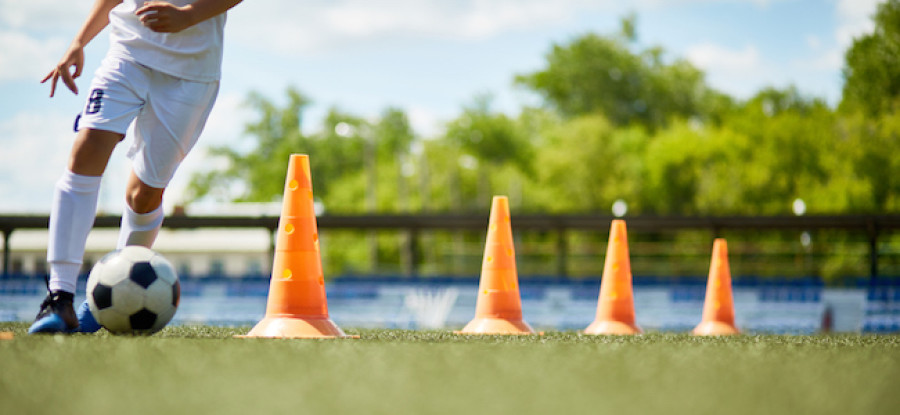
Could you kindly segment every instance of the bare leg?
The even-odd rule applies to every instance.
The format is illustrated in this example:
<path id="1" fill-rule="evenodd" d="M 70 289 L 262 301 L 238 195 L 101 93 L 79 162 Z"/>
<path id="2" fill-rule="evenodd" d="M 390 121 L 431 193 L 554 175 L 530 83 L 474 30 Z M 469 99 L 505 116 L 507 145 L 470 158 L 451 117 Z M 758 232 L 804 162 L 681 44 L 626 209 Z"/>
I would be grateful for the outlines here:
<path id="1" fill-rule="evenodd" d="M 94 221 L 100 184 L 100 178 L 116 145 L 125 135 L 103 130 L 81 129 L 77 135 L 71 151 L 68 168 L 56 185 L 50 219 L 48 253 L 48 261 L 50 265 L 50 291 L 63 291 L 74 293 L 77 277 L 82 263 L 86 240 Z"/>
<path id="2" fill-rule="evenodd" d="M 126 208 L 124 209 L 117 248 L 121 248 L 131 245 L 138 245 L 150 248 L 155 241 L 163 220 L 162 201 L 163 194 L 165 189 L 152 187 L 140 180 L 132 170 L 126 189 Z"/>
<path id="3" fill-rule="evenodd" d="M 163 194 L 165 189 L 152 187 L 141 181 L 132 170 L 129 177 L 126 189 L 126 202 L 131 209 L 140 214 L 148 213 L 156 209 L 161 206 Z"/>
<path id="4" fill-rule="evenodd" d="M 88 176 L 102 176 L 114 148 L 124 137 L 125 135 L 109 131 L 89 129 L 82 129 L 78 133 L 70 155 L 69 163 L 68 167 L 71 172 L 81 175 Z"/>

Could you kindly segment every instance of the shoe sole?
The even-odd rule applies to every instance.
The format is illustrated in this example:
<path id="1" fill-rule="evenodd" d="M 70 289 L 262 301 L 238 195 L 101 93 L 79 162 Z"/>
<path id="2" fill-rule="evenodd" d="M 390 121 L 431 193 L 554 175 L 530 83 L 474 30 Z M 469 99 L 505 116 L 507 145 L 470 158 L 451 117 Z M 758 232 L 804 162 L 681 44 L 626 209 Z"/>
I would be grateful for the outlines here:
<path id="1" fill-rule="evenodd" d="M 44 317 L 32 324 L 28 331 L 28 334 L 43 334 L 66 333 L 70 331 L 68 327 L 61 317 L 55 314 L 52 314 Z"/>
<path id="2" fill-rule="evenodd" d="M 80 326 L 72 332 L 83 333 L 93 333 L 98 331 L 101 327 L 92 314 L 87 302 L 83 301 L 79 307 L 76 313 L 78 320 Z"/>

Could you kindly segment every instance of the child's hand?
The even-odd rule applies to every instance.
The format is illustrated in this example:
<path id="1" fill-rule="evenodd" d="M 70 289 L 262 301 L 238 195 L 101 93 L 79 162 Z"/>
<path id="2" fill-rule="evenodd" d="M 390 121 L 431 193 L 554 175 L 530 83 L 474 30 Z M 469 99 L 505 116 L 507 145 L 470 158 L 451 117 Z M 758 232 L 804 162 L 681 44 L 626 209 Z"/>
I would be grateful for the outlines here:
<path id="1" fill-rule="evenodd" d="M 188 6 L 182 7 L 178 7 L 170 3 L 162 1 L 146 1 L 135 13 L 143 25 L 156 32 L 165 33 L 174 33 L 186 29 L 194 24 Z"/>
<path id="2" fill-rule="evenodd" d="M 79 90 L 73 80 L 81 76 L 84 63 L 84 57 L 83 48 L 78 46 L 73 45 L 65 54 L 61 60 L 57 65 L 40 83 L 44 83 L 52 78 L 50 97 L 54 96 L 57 82 L 60 77 L 67 88 L 77 95 Z M 74 71 L 70 73 L 71 67 L 74 67 Z"/>

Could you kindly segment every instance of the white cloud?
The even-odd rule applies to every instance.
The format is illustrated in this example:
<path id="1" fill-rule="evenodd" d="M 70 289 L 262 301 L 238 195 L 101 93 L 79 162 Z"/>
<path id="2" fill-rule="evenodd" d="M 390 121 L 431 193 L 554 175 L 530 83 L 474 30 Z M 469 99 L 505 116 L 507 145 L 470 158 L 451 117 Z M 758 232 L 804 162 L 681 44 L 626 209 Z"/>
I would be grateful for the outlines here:
<path id="1" fill-rule="evenodd" d="M 761 64 L 760 53 L 756 47 L 749 45 L 745 46 L 742 50 L 734 50 L 718 45 L 711 43 L 705 43 L 689 47 L 686 54 L 688 60 L 697 66 L 705 70 L 712 71 L 751 71 L 757 69 Z"/>
<path id="2" fill-rule="evenodd" d="M 687 59 L 699 68 L 703 69 L 710 84 L 716 88 L 741 98 L 747 98 L 758 92 L 761 88 L 789 83 L 784 77 L 779 75 L 780 66 L 764 59 L 756 46 L 752 45 L 747 45 L 740 49 L 732 49 L 712 43 L 702 43 L 688 48 L 686 52 Z"/>
<path id="3" fill-rule="evenodd" d="M 420 36 L 437 38 L 481 39 L 503 32 L 553 24 L 564 24 L 584 13 L 599 10 L 614 14 L 670 7 L 694 3 L 707 3 L 715 0 L 637 0 L 627 4 L 614 0 L 559 0 L 551 2 L 540 0 L 405 0 L 379 1 L 355 0 L 316 0 L 300 2 L 292 0 L 270 0 L 263 2 L 244 2 L 229 13 L 229 36 L 240 43 L 284 54 L 307 54 L 330 50 L 334 48 L 391 36 Z M 38 39 L 53 36 L 71 37 L 88 14 L 91 2 L 60 2 L 56 0 L 0 0 L 0 31 L 12 29 Z M 766 7 L 776 0 L 733 0 Z"/>
<path id="4" fill-rule="evenodd" d="M 716 0 L 639 0 L 626 3 L 615 0 L 498 0 L 408 0 L 379 1 L 363 0 L 324 0 L 299 2 L 291 0 L 272 0 L 264 2 L 243 2 L 229 14 L 229 32 L 232 39 L 246 45 L 252 45 L 287 55 L 310 54 L 393 36 L 463 39 L 481 39 L 505 32 L 557 24 L 565 24 L 586 13 L 600 11 L 614 15 L 621 15 L 628 12 L 666 8 L 695 3 L 711 3 Z M 733 0 L 766 8 L 777 0 Z"/>
<path id="5" fill-rule="evenodd" d="M 821 49 L 822 43 L 818 36 L 813 35 L 809 33 L 806 37 L 806 41 L 809 48 L 815 50 Z"/>
<path id="6" fill-rule="evenodd" d="M 835 37 L 841 50 L 845 50 L 851 45 L 854 38 L 866 33 L 870 33 L 874 28 L 874 24 L 872 20 L 878 4 L 881 0 L 838 0 L 836 11 L 837 15 L 838 25 L 835 35 Z"/>
<path id="7" fill-rule="evenodd" d="M 45 40 L 39 40 L 21 32 L 0 32 L 0 45 L 4 45 L 0 51 L 0 74 L 0 81 L 24 80 L 35 81 L 40 80 L 57 62 L 59 51 L 65 47 L 66 41 L 62 38 L 56 37 Z"/>
<path id="8" fill-rule="evenodd" d="M 290 0 L 274 0 L 267 2 L 244 2 L 229 15 L 229 25 L 236 40 L 242 43 L 260 45 L 283 54 L 312 53 L 360 41 L 370 41 L 374 38 L 400 35 L 446 38 L 479 39 L 505 31 L 529 28 L 533 26 L 565 22 L 583 11 L 619 7 L 615 1 L 565 0 L 550 2 L 542 0 L 470 0 L 452 1 L 430 0 L 399 0 L 388 2 L 376 2 L 361 0 L 298 2 Z M 252 22 L 266 21 L 264 28 Z M 271 10 L 280 10 L 274 15 Z"/>
<path id="9" fill-rule="evenodd" d="M 0 27 L 45 31 L 72 31 L 77 29 L 88 14 L 93 2 L 87 1 L 30 0 L 0 0 Z"/>
<path id="10" fill-rule="evenodd" d="M 830 49 L 810 60 L 805 61 L 801 60 L 797 61 L 798 67 L 812 70 L 835 71 L 839 70 L 843 64 L 843 55 L 839 49 Z"/>
<path id="11" fill-rule="evenodd" d="M 794 67 L 801 71 L 811 71 L 839 73 L 844 63 L 844 56 L 848 48 L 852 45 L 854 38 L 872 32 L 874 25 L 872 18 L 877 8 L 878 0 L 838 0 L 835 5 L 835 11 L 837 24 L 834 33 L 834 42 L 823 43 L 817 36 L 807 35 L 807 44 L 814 53 L 813 57 L 796 59 L 793 63 Z M 838 96 L 830 96 L 829 100 L 835 102 L 841 98 Z M 799 82 L 803 82 L 803 78 L 798 78 Z M 833 81 L 838 82 L 837 76 Z"/>
<path id="12" fill-rule="evenodd" d="M 73 138 L 71 127 L 74 120 L 71 114 L 48 114 L 33 112 L 22 112 L 0 122 L 0 182 L 0 213 L 20 212 L 43 213 L 49 212 L 54 184 L 65 168 Z M 206 154 L 206 148 L 213 145 L 234 144 L 241 133 L 248 113 L 240 108 L 241 99 L 236 95 L 223 95 L 219 99 L 199 143 L 182 165 L 166 192 L 166 207 L 169 212 L 173 205 L 183 200 L 183 194 L 192 173 L 210 169 L 212 161 Z M 119 213 L 123 205 L 125 180 L 130 170 L 130 162 L 124 155 L 130 144 L 130 137 L 115 150 L 105 173 L 99 201 L 99 210 L 115 214 Z"/>
<path id="13" fill-rule="evenodd" d="M 408 108 L 407 113 L 411 127 L 417 133 L 426 138 L 431 138 L 441 133 L 442 127 L 442 118 L 435 112 L 428 108 L 417 106 L 416 107 Z"/>
<path id="14" fill-rule="evenodd" d="M 71 134 L 66 134 L 73 120 L 71 116 L 37 113 L 19 113 L 0 122 L 0 161 L 0 212 L 49 212 L 50 203 L 54 184 L 64 170 L 71 141 Z"/>

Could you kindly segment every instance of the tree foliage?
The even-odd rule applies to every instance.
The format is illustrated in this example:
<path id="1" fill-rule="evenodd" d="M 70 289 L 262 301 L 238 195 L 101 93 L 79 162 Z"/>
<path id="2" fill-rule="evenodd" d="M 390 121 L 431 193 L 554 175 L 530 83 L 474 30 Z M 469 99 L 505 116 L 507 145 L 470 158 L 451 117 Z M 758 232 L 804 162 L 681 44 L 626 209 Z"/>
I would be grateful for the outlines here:
<path id="1" fill-rule="evenodd" d="M 211 150 L 226 166 L 194 176 L 191 187 L 194 196 L 240 201 L 276 201 L 283 188 L 284 161 L 290 153 L 310 153 L 316 194 L 329 212 L 482 211 L 493 194 L 508 194 L 516 208 L 537 212 L 608 212 L 613 201 L 626 200 L 630 213 L 682 215 L 789 214 L 793 199 L 804 199 L 811 213 L 894 212 L 900 210 L 900 158 L 900 118 L 894 105 L 900 92 L 898 51 L 900 0 L 893 0 L 879 6 L 874 33 L 858 38 L 846 57 L 844 96 L 838 112 L 818 98 L 806 96 L 795 88 L 764 89 L 743 102 L 712 90 L 701 71 L 681 59 L 667 60 L 661 47 L 639 48 L 633 18 L 624 18 L 622 32 L 610 35 L 587 34 L 551 48 L 544 69 L 514 78 L 517 83 L 542 95 L 547 105 L 511 115 L 492 110 L 490 95 L 476 96 L 436 137 L 418 137 L 402 109 L 388 108 L 374 121 L 331 109 L 316 132 L 304 133 L 303 113 L 310 101 L 294 88 L 288 89 L 284 105 L 251 93 L 246 104 L 257 116 L 245 129 L 245 142 L 235 148 L 222 147 Z"/>
<path id="2" fill-rule="evenodd" d="M 843 97 L 838 110 L 793 88 L 765 88 L 749 99 L 739 100 L 716 91 L 707 84 L 703 73 L 683 59 L 667 59 L 662 47 L 639 47 L 634 17 L 624 19 L 621 32 L 610 35 L 589 33 L 551 48 L 544 69 L 515 77 L 515 83 L 544 97 L 544 106 L 523 108 L 515 115 L 493 110 L 489 94 L 476 97 L 434 137 L 417 136 L 404 110 L 390 107 L 375 119 L 367 119 L 332 108 L 314 131 L 303 121 L 310 100 L 295 88 L 289 88 L 282 103 L 256 93 L 248 95 L 246 106 L 255 116 L 237 145 L 209 150 L 219 163 L 191 178 L 191 198 L 227 201 L 275 201 L 282 195 L 286 162 L 291 153 L 309 153 L 315 194 L 328 213 L 395 212 L 486 212 L 492 195 L 506 194 L 516 212 L 569 213 L 608 213 L 616 200 L 626 201 L 629 214 L 682 215 L 788 215 L 794 199 L 804 199 L 809 214 L 900 213 L 900 105 L 900 0 L 890 0 L 878 7 L 875 32 L 856 39 L 846 55 Z M 402 251 L 389 235 L 361 238 L 359 234 L 332 234 L 324 261 L 333 272 L 372 272 L 378 263 L 399 264 Z M 451 272 L 462 270 L 468 257 L 476 268 L 480 253 L 464 254 L 465 235 L 457 234 L 419 244 L 423 257 L 455 256 Z M 858 272 L 860 264 L 836 255 L 813 270 L 827 276 Z M 548 243 L 548 235 L 536 235 L 529 242 Z"/>
<path id="3" fill-rule="evenodd" d="M 672 118 L 687 118 L 696 117 L 705 119 L 717 116 L 720 106 L 728 104 L 728 100 L 705 84 L 703 73 L 685 60 L 676 60 L 671 63 L 664 62 L 664 50 L 658 46 L 635 51 L 634 20 L 623 19 L 622 33 L 610 37 L 591 33 L 577 38 L 567 44 L 554 45 L 546 57 L 547 65 L 543 70 L 517 77 L 516 82 L 537 92 L 545 98 L 548 104 L 565 116 L 571 117 L 599 112 L 617 127 L 635 123 L 654 128 L 665 126 Z"/>
<path id="4" fill-rule="evenodd" d="M 875 31 L 855 39 L 852 45 L 846 53 L 843 72 L 845 80 L 841 107 L 845 110 L 859 110 L 870 116 L 875 116 L 894 111 L 900 97 L 900 0 L 889 0 L 879 5 L 875 17 Z"/>

